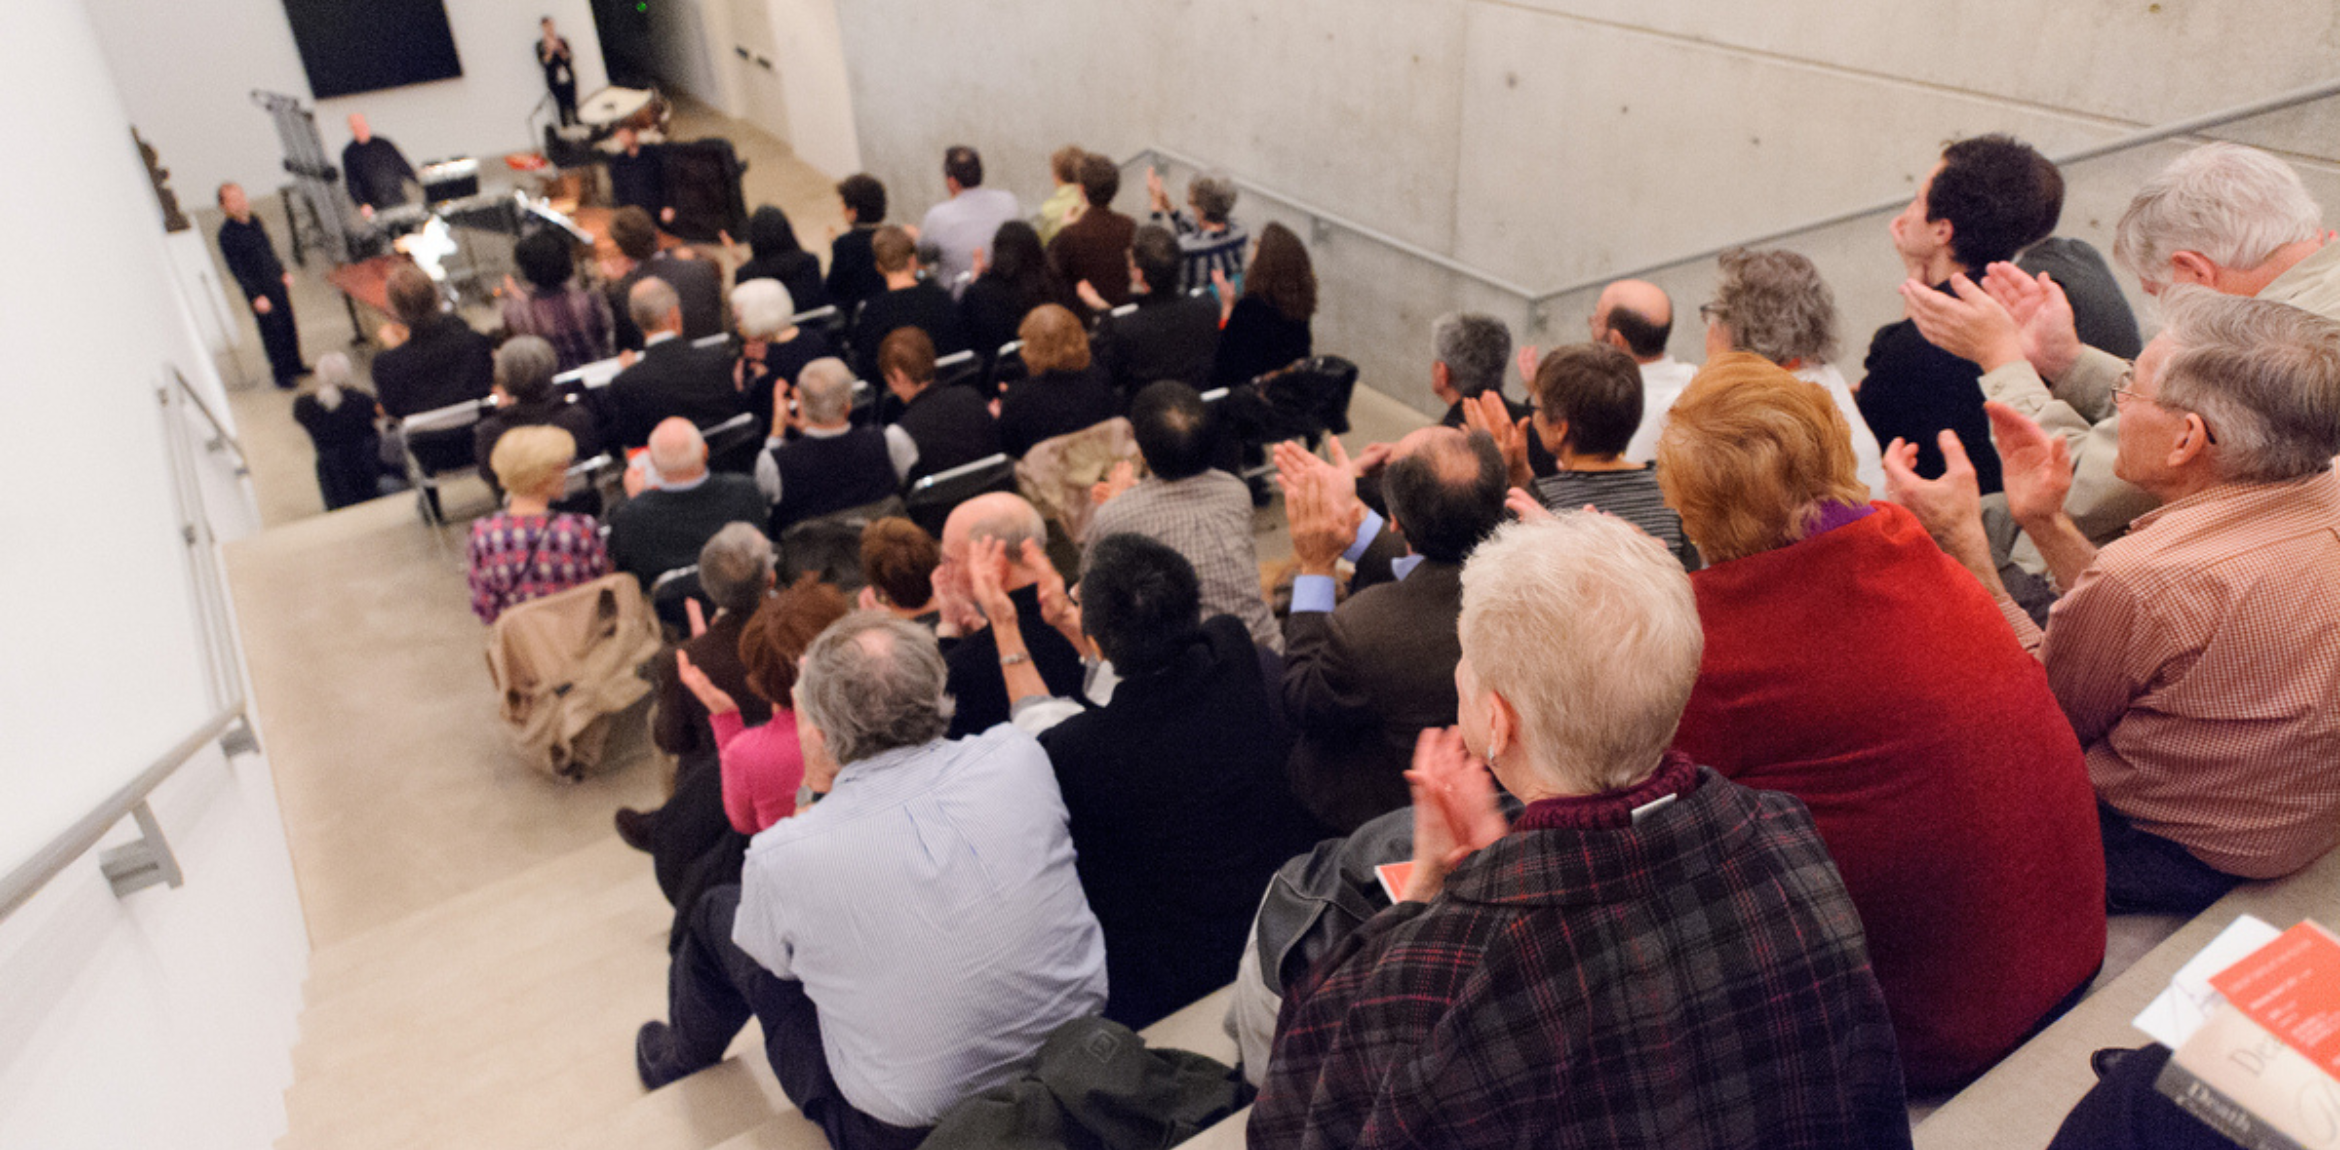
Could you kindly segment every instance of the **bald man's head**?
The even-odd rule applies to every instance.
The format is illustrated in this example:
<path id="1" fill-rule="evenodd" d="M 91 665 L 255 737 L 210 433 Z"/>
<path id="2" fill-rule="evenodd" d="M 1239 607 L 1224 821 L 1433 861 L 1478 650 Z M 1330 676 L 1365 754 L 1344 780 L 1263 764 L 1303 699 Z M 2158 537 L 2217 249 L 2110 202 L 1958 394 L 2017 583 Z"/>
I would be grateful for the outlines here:
<path id="1" fill-rule="evenodd" d="M 1671 300 L 1656 284 L 1638 280 L 1620 280 L 1607 285 L 1597 301 L 1590 325 L 1594 340 L 1618 346 L 1640 361 L 1653 361 L 1664 355 L 1673 320 Z"/>
<path id="2" fill-rule="evenodd" d="M 1435 426 L 1417 430 L 1399 441 L 1383 478 L 1383 492 L 1391 517 L 1415 553 L 1435 562 L 1460 563 L 1473 547 L 1501 523 L 1505 515 L 1504 500 L 1508 484 L 1505 464 L 1497 448 L 1485 433 Z"/>
<path id="3" fill-rule="evenodd" d="M 670 417 L 656 425 L 648 439 L 648 451 L 651 462 L 662 482 L 687 482 L 704 474 L 706 470 L 707 447 L 699 429 L 688 420 L 680 417 Z"/>
<path id="4" fill-rule="evenodd" d="M 1034 506 L 1014 493 L 997 492 L 980 495 L 959 505 L 947 518 L 940 542 L 943 578 L 960 594 L 971 594 L 966 565 L 972 543 L 978 540 L 1000 539 L 1010 563 L 1008 588 L 1013 589 L 1031 584 L 1037 576 L 1022 567 L 1023 543 L 1027 540 L 1046 542 L 1046 522 Z"/>

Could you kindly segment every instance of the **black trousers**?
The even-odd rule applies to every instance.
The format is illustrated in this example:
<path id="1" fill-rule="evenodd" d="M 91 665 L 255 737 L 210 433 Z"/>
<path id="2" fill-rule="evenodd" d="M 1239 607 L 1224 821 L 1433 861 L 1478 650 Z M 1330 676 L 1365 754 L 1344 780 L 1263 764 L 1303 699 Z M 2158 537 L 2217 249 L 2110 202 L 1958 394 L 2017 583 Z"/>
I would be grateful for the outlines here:
<path id="1" fill-rule="evenodd" d="M 776 978 L 730 941 L 742 888 L 734 885 L 710 889 L 693 909 L 690 927 L 670 966 L 670 1021 L 678 1053 L 690 1067 L 714 1066 L 751 1015 L 760 1021 L 767 1057 L 784 1092 L 807 1118 L 821 1126 L 834 1150 L 915 1150 L 931 1130 L 892 1126 L 855 1109 L 841 1094 L 827 1065 L 816 1008 L 797 981 Z"/>
<path id="2" fill-rule="evenodd" d="M 2107 866 L 2107 909 L 2112 913 L 2162 913 L 2199 914 L 2244 879 L 2218 871 L 2199 861 L 2181 845 L 2134 827 L 2122 814 L 2100 801 L 2099 814 Z"/>
<path id="3" fill-rule="evenodd" d="M 272 377 L 279 388 L 291 388 L 296 386 L 303 362 L 301 357 L 297 328 L 288 294 L 285 288 L 280 284 L 261 297 L 269 301 L 270 311 L 264 314 L 255 309 L 254 318 L 270 364 Z"/>
<path id="4" fill-rule="evenodd" d="M 576 124 L 578 120 L 576 86 L 573 82 L 568 84 L 552 84 L 548 86 L 555 100 L 560 124 L 565 127 Z"/>

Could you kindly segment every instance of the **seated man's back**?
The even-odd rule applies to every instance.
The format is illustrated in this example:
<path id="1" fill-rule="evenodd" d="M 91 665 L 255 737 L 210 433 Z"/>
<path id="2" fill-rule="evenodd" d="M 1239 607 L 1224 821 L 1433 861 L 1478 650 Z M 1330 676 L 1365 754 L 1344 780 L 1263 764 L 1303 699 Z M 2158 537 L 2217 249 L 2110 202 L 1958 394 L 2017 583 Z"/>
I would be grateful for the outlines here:
<path id="1" fill-rule="evenodd" d="M 710 473 L 700 485 L 684 491 L 653 489 L 629 500 L 610 515 L 612 565 L 637 577 L 646 589 L 663 572 L 695 564 L 699 550 L 727 523 L 744 522 L 761 526 L 766 520 L 768 510 L 752 479 L 737 474 Z"/>
<path id="2" fill-rule="evenodd" d="M 1044 751 L 1021 730 L 1005 725 L 971 738 L 891 751 L 846 767 L 822 803 L 759 834 L 747 858 L 734 940 L 780 978 L 799 980 L 816 1007 L 836 1086 L 855 1108 L 895 1127 L 924 1127 L 966 1096 L 1012 1077 L 1056 1026 L 1102 1009 L 1106 990 L 1103 938 L 1082 896 L 1061 798 Z"/>
<path id="3" fill-rule="evenodd" d="M 666 418 L 681 417 L 704 429 L 739 414 L 742 402 L 730 379 L 728 353 L 722 348 L 699 348 L 678 337 L 663 339 L 647 348 L 636 363 L 619 372 L 607 389 L 612 436 L 621 446 L 632 448 L 646 445 L 652 428 Z"/>

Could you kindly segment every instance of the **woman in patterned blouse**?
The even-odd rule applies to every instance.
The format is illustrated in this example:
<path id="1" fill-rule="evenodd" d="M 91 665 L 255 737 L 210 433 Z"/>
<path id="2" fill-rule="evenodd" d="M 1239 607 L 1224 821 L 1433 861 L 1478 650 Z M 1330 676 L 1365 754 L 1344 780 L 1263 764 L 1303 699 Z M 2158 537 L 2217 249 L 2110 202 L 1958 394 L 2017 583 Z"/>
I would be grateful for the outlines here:
<path id="1" fill-rule="evenodd" d="M 510 429 L 498 439 L 491 455 L 491 468 L 509 496 L 505 510 L 473 523 L 469 547 L 469 574 L 473 611 L 488 625 L 511 606 L 573 587 L 610 573 L 610 563 L 595 520 L 590 516 L 568 513 L 551 515 L 550 503 L 561 496 L 576 447 L 570 432 L 555 426 L 529 426 Z"/>

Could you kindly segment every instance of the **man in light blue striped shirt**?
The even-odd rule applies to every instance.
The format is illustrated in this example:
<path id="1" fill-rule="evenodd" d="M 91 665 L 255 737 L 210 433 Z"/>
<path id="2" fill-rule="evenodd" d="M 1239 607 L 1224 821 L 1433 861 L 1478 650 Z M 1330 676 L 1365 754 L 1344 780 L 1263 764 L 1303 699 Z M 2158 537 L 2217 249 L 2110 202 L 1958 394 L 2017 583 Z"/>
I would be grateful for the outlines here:
<path id="1" fill-rule="evenodd" d="M 1032 737 L 1007 724 L 956 742 L 942 740 L 951 712 L 945 668 L 930 632 L 877 612 L 863 612 L 832 625 L 809 649 L 793 695 L 808 783 L 827 798 L 755 837 L 738 888 L 719 888 L 701 901 L 669 977 L 672 1024 L 647 1023 L 637 1041 L 638 1069 L 652 1088 L 714 1063 L 751 1012 L 761 1021 L 775 1074 L 788 1095 L 838 1148 L 914 1147 L 952 1104 L 1019 1073 L 1057 1025 L 1101 1012 L 1107 992 L 1102 934 L 1079 884 L 1062 800 L 1048 758 Z"/>

